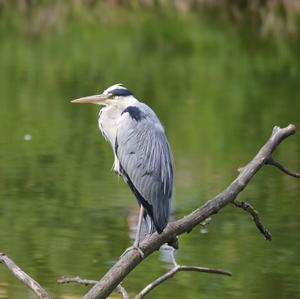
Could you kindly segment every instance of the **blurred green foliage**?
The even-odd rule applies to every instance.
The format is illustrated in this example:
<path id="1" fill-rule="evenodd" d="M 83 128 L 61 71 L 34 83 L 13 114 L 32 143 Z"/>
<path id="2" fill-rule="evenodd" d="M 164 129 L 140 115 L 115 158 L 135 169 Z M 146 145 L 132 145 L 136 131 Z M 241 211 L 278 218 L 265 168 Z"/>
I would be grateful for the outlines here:
<path id="1" fill-rule="evenodd" d="M 75 12 L 86 12 L 91 13 L 99 17 L 103 17 L 103 11 L 108 10 L 110 11 L 122 8 L 126 10 L 132 10 L 144 12 L 148 10 L 158 13 L 163 13 L 167 12 L 179 14 L 193 14 L 202 18 L 207 16 L 216 18 L 220 20 L 234 24 L 235 27 L 240 27 L 246 25 L 263 36 L 282 34 L 291 34 L 296 33 L 299 26 L 300 4 L 299 0 L 290 1 L 272 0 L 246 0 L 242 1 L 238 0 L 175 0 L 107 0 L 103 1 L 91 0 L 62 1 L 58 0 L 2 0 L 0 3 L 0 11 L 12 11 L 31 18 L 31 22 L 33 25 L 33 30 L 46 30 L 59 23 L 61 25 L 67 16 L 71 15 Z M 39 29 L 39 25 L 42 25 Z"/>

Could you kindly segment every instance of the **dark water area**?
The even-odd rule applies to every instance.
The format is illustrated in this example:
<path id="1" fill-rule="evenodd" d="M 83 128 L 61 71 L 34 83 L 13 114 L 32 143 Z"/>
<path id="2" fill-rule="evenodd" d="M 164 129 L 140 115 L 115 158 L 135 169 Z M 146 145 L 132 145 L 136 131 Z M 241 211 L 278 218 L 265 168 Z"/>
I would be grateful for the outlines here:
<path id="1" fill-rule="evenodd" d="M 272 38 L 263 40 L 249 32 L 190 15 L 160 14 L 151 11 L 138 13 L 115 9 L 100 17 L 91 17 L 76 13 L 57 27 L 38 31 L 30 20 L 2 13 L 0 23 L 0 251 L 8 254 L 15 262 L 48 290 L 54 298 L 81 298 L 89 288 L 81 285 L 58 285 L 56 279 L 63 276 L 98 279 L 107 271 L 125 248 L 131 244 L 130 227 L 135 221 L 138 205 L 126 184 L 111 171 L 113 160 L 111 149 L 99 133 L 97 122 L 98 109 L 96 105 L 71 105 L 71 99 L 100 92 L 112 84 L 122 82 L 141 100 L 153 108 L 163 123 L 173 151 L 176 169 L 174 208 L 176 219 L 184 216 L 223 190 L 238 174 L 237 169 L 248 162 L 269 137 L 274 125 L 285 126 L 292 122 L 300 129 L 300 46 L 297 36 Z M 263 222 L 271 231 L 274 240 L 268 242 L 259 234 L 249 215 L 229 205 L 213 218 L 206 231 L 198 228 L 180 237 L 180 249 L 177 254 L 178 263 L 228 269 L 234 274 L 230 277 L 201 273 L 182 272 L 150 293 L 148 298 L 204 298 L 287 299 L 300 298 L 300 182 L 267 165 L 255 177 L 238 198 L 244 201 L 248 201 L 258 210 Z M 124 285 L 132 295 L 169 268 L 159 251 L 145 261 L 126 278 Z M 300 133 L 296 133 L 276 149 L 274 158 L 294 170 L 300 170 Z M 0 271 L 0 298 L 33 298 L 31 293 L 2 265 Z M 121 298 L 115 292 L 110 298 Z"/>

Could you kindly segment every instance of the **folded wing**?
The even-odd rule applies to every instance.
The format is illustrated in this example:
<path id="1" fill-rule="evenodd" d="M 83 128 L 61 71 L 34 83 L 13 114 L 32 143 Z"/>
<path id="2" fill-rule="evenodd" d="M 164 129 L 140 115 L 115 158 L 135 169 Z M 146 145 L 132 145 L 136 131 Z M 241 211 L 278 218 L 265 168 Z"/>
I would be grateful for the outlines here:
<path id="1" fill-rule="evenodd" d="M 129 185 L 136 197 L 139 203 L 143 205 L 147 213 L 152 220 L 156 229 L 160 233 L 164 229 L 168 222 L 172 195 L 173 179 L 173 174 L 172 159 L 169 145 L 162 126 L 154 113 L 149 107 L 139 102 L 136 106 L 129 106 L 123 112 L 118 124 L 115 148 L 120 168 L 120 172 Z"/>

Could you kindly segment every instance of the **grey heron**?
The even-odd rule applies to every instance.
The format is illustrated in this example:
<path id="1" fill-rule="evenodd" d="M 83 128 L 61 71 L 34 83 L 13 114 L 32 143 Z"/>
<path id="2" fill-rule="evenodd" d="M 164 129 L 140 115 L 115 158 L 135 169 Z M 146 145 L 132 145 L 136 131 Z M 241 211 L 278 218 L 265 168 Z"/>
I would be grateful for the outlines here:
<path id="1" fill-rule="evenodd" d="M 170 207 L 172 198 L 173 178 L 173 166 L 171 150 L 162 125 L 158 118 L 152 109 L 145 104 L 136 99 L 132 92 L 121 84 L 116 84 L 104 90 L 101 94 L 81 98 L 71 101 L 73 103 L 92 103 L 103 106 L 100 110 L 98 120 L 99 129 L 104 137 L 111 146 L 114 154 L 114 161 L 113 168 L 116 173 L 124 178 L 135 196 L 140 207 L 136 237 L 133 246 L 139 250 L 140 233 L 143 217 L 149 234 L 153 233 L 154 229 L 160 234 L 167 225 L 170 213 Z"/>

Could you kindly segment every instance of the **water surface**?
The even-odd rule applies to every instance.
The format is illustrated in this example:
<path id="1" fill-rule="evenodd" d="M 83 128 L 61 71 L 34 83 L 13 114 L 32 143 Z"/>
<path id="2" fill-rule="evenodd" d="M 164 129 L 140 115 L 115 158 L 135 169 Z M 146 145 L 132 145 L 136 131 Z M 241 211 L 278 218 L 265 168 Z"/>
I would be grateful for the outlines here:
<path id="1" fill-rule="evenodd" d="M 75 285 L 58 285 L 55 280 L 62 275 L 94 279 L 100 278 L 130 243 L 129 228 L 137 209 L 136 202 L 128 187 L 111 170 L 113 158 L 110 147 L 100 135 L 97 125 L 98 107 L 91 105 L 70 105 L 71 99 L 99 92 L 112 84 L 122 82 L 142 100 L 154 109 L 164 124 L 174 155 L 176 170 L 175 197 L 175 218 L 182 217 L 224 189 L 237 176 L 237 169 L 249 161 L 270 135 L 274 125 L 285 126 L 292 122 L 300 128 L 299 51 L 296 37 L 263 41 L 247 32 L 239 32 L 230 27 L 202 20 L 194 16 L 160 15 L 150 12 L 130 13 L 122 10 L 113 12 L 105 19 L 77 15 L 64 21 L 59 27 L 33 33 L 30 21 L 3 15 L 0 22 L 0 137 L 0 250 L 14 259 L 16 263 L 36 279 L 56 298 L 81 298 L 89 288 Z M 200 233 L 200 228 L 180 237 L 179 263 L 223 268 L 234 272 L 232 278 L 198 273 L 181 273 L 155 290 L 148 298 L 273 298 L 300 298 L 300 223 L 300 182 L 270 167 L 265 167 L 256 176 L 239 198 L 254 205 L 273 237 L 273 242 L 264 241 L 248 215 L 230 206 L 214 216 L 206 234 Z M 157 252 L 131 273 L 123 283 L 132 295 L 165 271 L 167 267 Z M 300 170 L 300 138 L 298 133 L 281 144 L 274 157 L 291 168 Z M 31 293 L 2 266 L 0 272 L 0 298 L 32 298 Z"/>

